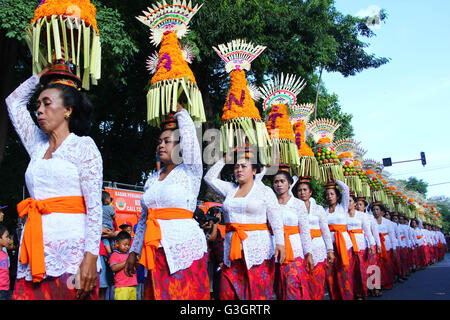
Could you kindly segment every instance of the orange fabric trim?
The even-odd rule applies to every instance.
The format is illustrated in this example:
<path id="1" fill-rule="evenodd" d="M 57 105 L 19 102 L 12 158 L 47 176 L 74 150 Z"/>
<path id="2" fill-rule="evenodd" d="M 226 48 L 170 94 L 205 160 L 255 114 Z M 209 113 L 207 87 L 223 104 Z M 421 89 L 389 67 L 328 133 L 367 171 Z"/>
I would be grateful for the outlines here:
<path id="1" fill-rule="evenodd" d="M 161 238 L 161 229 L 157 219 L 163 220 L 182 219 L 193 219 L 193 212 L 185 209 L 179 208 L 167 208 L 155 209 L 149 208 L 148 212 L 146 224 L 146 229 L 144 239 L 144 244 L 142 249 L 141 256 L 139 263 L 143 265 L 147 270 L 153 270 L 155 266 L 155 254 L 160 242 Z"/>
<path id="2" fill-rule="evenodd" d="M 42 222 L 42 214 L 49 214 L 53 212 L 70 213 L 86 213 L 86 209 L 83 196 L 70 196 L 68 197 L 58 197 L 41 200 L 35 200 L 32 198 L 28 198 L 18 203 L 17 208 L 19 217 L 24 217 L 28 215 L 24 229 L 19 260 L 23 264 L 29 263 L 33 282 L 39 282 L 43 280 L 45 273 L 45 267 Z"/>
<path id="3" fill-rule="evenodd" d="M 294 256 L 292 247 L 289 236 L 295 234 L 299 234 L 300 230 L 299 226 L 286 226 L 285 224 L 284 229 L 284 235 L 285 243 L 286 257 L 284 263 L 287 263 L 294 262 Z"/>
<path id="4" fill-rule="evenodd" d="M 226 232 L 234 232 L 231 240 L 230 255 L 229 257 L 231 261 L 242 258 L 241 248 L 241 244 L 240 242 L 246 239 L 247 235 L 244 231 L 268 230 L 267 223 L 261 224 L 248 224 L 230 223 L 226 223 Z"/>
<path id="5" fill-rule="evenodd" d="M 381 244 L 381 256 L 387 261 L 389 260 L 389 256 L 386 249 L 385 242 L 385 236 L 389 234 L 387 233 L 379 233 Z"/>
<path id="6" fill-rule="evenodd" d="M 321 230 L 319 229 L 310 229 L 311 237 L 311 239 L 317 238 L 322 236 Z"/>
<path id="7" fill-rule="evenodd" d="M 335 239 L 337 250 L 337 251 L 341 257 L 342 263 L 345 266 L 349 266 L 349 259 L 345 241 L 343 234 L 343 232 L 347 232 L 347 227 L 346 225 L 342 225 L 332 224 L 334 225 L 329 225 L 329 228 L 330 232 L 335 232 Z"/>
<path id="8" fill-rule="evenodd" d="M 353 246 L 353 250 L 356 254 L 359 251 L 355 235 L 357 233 L 361 234 L 363 233 L 362 229 L 354 229 L 352 230 L 348 230 L 349 235 L 351 239 Z"/>
<path id="9" fill-rule="evenodd" d="M 417 236 L 417 239 L 420 239 L 424 236 Z"/>

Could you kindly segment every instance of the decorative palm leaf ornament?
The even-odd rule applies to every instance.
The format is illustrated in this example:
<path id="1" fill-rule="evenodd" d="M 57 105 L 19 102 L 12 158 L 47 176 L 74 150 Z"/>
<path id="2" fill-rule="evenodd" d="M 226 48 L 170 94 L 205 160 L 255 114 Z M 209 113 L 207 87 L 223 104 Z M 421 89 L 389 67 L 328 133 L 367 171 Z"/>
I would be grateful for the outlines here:
<path id="1" fill-rule="evenodd" d="M 362 187 L 362 196 L 366 198 L 367 199 L 370 197 L 371 193 L 370 187 L 368 182 L 368 178 L 365 173 L 363 166 L 364 161 L 364 157 L 367 152 L 368 151 L 364 149 L 358 145 L 355 149 L 355 153 L 354 162 L 353 162 L 356 172 L 359 177 L 361 181 Z"/>
<path id="2" fill-rule="evenodd" d="M 57 61 L 69 64 L 73 64 L 75 71 L 77 77 L 81 78 L 83 88 L 89 90 L 91 84 L 95 85 L 100 78 L 101 72 L 101 47 L 99 31 L 97 27 L 96 14 L 96 7 L 88 0 L 43 0 L 36 9 L 31 24 L 26 30 L 26 41 L 30 49 L 32 57 L 32 66 L 33 74 L 37 74 L 48 64 Z"/>
<path id="3" fill-rule="evenodd" d="M 296 173 L 299 177 L 310 177 L 318 180 L 320 175 L 319 170 L 318 162 L 315 157 L 313 150 L 306 141 L 307 135 L 306 125 L 309 122 L 310 116 L 314 111 L 314 104 L 305 104 L 299 105 L 297 104 L 292 107 L 292 112 L 290 116 L 290 121 L 294 128 L 294 135 L 300 159 L 300 164 L 297 168 Z"/>
<path id="4" fill-rule="evenodd" d="M 293 108 L 296 104 L 297 100 L 297 96 L 306 85 L 306 82 L 299 77 L 297 78 L 293 75 L 288 74 L 285 76 L 281 74 L 272 79 L 266 84 L 259 88 L 263 99 L 263 109 L 266 116 L 266 127 L 272 142 L 272 162 L 281 165 L 289 166 L 292 171 L 300 166 L 300 161 L 293 128 L 289 115 L 293 112 Z"/>
<path id="5" fill-rule="evenodd" d="M 206 120 L 201 92 L 198 87 L 193 73 L 188 65 L 193 59 L 192 47 L 188 45 L 181 47 L 179 42 L 189 31 L 189 22 L 203 4 L 192 6 L 191 1 L 174 0 L 171 5 L 165 2 L 153 4 L 147 11 L 143 11 L 144 15 L 135 17 L 141 22 L 149 27 L 151 31 L 150 41 L 156 46 L 160 46 L 159 52 L 150 56 L 147 61 L 147 68 L 153 76 L 150 82 L 150 88 L 147 95 L 147 121 L 154 126 L 159 126 L 164 116 L 176 111 L 181 94 L 185 96 L 186 108 L 194 121 L 205 122 Z"/>
<path id="6" fill-rule="evenodd" d="M 221 146 L 224 153 L 228 150 L 248 144 L 258 150 L 261 163 L 265 164 L 269 164 L 270 160 L 270 149 L 271 141 L 264 122 L 262 121 L 260 113 L 254 101 L 260 97 L 260 93 L 256 90 L 254 86 L 248 84 L 245 71 L 249 71 L 251 67 L 251 62 L 259 56 L 266 47 L 259 45 L 254 45 L 241 39 L 237 39 L 213 48 L 225 63 L 225 71 L 230 74 L 230 87 L 223 110 L 222 119 L 221 134 L 222 142 Z"/>
<path id="7" fill-rule="evenodd" d="M 360 178 L 356 171 L 355 164 L 354 165 L 355 159 L 356 149 L 360 143 L 355 141 L 352 139 L 340 139 L 334 143 L 334 147 L 340 161 L 343 167 L 344 177 L 344 181 L 357 196 L 368 196 L 363 194 L 363 186 Z"/>
<path id="8" fill-rule="evenodd" d="M 324 185 L 329 182 L 337 180 L 344 181 L 344 176 L 342 166 L 336 154 L 333 146 L 334 134 L 340 125 L 329 119 L 317 119 L 307 124 L 307 129 L 311 134 L 315 142 L 317 143 L 316 158 L 319 164 L 320 177 L 319 179 L 320 183 Z"/>

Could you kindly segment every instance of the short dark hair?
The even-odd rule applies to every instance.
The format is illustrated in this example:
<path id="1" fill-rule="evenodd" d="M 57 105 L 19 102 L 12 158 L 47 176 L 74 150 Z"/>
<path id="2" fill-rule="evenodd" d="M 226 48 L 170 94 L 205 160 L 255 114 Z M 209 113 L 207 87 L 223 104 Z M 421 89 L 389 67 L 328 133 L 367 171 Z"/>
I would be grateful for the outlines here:
<path id="1" fill-rule="evenodd" d="M 373 207 L 378 206 L 382 212 L 387 213 L 385 212 L 389 212 L 388 211 L 384 205 L 380 203 L 372 203 L 370 206 L 371 211 L 373 211 Z"/>
<path id="2" fill-rule="evenodd" d="M 106 200 L 111 198 L 110 193 L 108 192 L 103 190 L 102 193 L 102 203 L 105 204 L 106 204 Z"/>
<path id="3" fill-rule="evenodd" d="M 7 231 L 8 231 L 7 227 L 3 225 L 0 225 L 0 238 L 4 236 L 2 235 Z"/>
<path id="4" fill-rule="evenodd" d="M 131 240 L 131 236 L 128 232 L 124 231 L 120 231 L 115 238 L 116 241 L 127 240 Z"/>
<path id="5" fill-rule="evenodd" d="M 90 100 L 83 94 L 77 90 L 73 87 L 56 83 L 52 83 L 54 84 L 49 84 L 44 87 L 44 90 L 53 88 L 57 89 L 61 91 L 61 97 L 63 101 L 63 106 L 72 108 L 72 112 L 69 119 L 69 131 L 72 132 L 78 136 L 87 136 L 90 131 L 92 123 L 91 122 L 92 120 L 93 106 Z"/>

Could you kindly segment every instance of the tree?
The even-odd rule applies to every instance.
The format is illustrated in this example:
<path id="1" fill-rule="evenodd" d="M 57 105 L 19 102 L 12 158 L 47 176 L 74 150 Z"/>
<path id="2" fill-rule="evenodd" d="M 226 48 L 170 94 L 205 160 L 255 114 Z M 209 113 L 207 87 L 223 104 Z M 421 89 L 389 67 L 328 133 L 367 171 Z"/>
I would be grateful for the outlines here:
<path id="1" fill-rule="evenodd" d="M 435 207 L 439 213 L 442 221 L 442 232 L 445 234 L 450 234 L 450 199 L 449 197 L 441 196 L 436 196 L 438 197 L 433 197 L 429 199 L 430 202 L 434 204 Z"/>
<path id="2" fill-rule="evenodd" d="M 408 180 L 399 180 L 404 183 L 407 190 L 415 191 L 421 194 L 426 197 L 426 196 L 428 189 L 428 183 L 421 179 L 417 179 L 416 177 L 409 177 Z"/>
<path id="3" fill-rule="evenodd" d="M 190 22 L 190 33 L 182 40 L 189 42 L 199 54 L 191 66 L 202 94 L 207 118 L 204 130 L 220 126 L 220 117 L 229 85 L 229 76 L 225 73 L 222 62 L 213 50 L 213 46 L 238 38 L 267 46 L 262 55 L 252 63 L 252 69 L 248 74 L 249 80 L 259 86 L 267 79 L 278 73 L 293 73 L 306 79 L 309 83 L 299 96 L 299 102 L 314 102 L 318 91 L 318 117 L 330 117 L 342 124 L 336 135 L 337 139 L 353 135 L 350 115 L 343 112 L 336 95 L 330 94 L 323 85 L 317 91 L 319 80 L 318 71 L 321 67 L 348 76 L 386 63 L 388 59 L 366 54 L 364 50 L 368 45 L 357 38 L 369 38 L 375 35 L 366 27 L 364 19 L 344 15 L 337 11 L 332 0 L 289 1 L 283 0 L 208 0 Z M 104 161 L 104 180 L 135 184 L 142 183 L 154 168 L 156 138 L 159 130 L 146 124 L 146 96 L 151 75 L 146 71 L 145 64 L 146 58 L 157 49 L 149 41 L 149 28 L 137 21 L 136 17 L 151 4 L 148 0 L 123 1 L 115 0 L 94 0 L 102 44 L 102 79 L 87 94 L 95 106 L 95 116 L 91 135 L 99 147 Z M 18 53 L 5 64 L 13 71 L 8 79 L 2 78 L 1 89 L 5 96 L 20 83 L 31 75 L 30 55 L 23 39 L 23 30 L 28 24 L 40 0 L 0 0 L 0 29 L 3 33 L 3 39 L 12 39 L 18 47 Z M 23 176 L 28 158 L 15 132 L 2 133 L 0 128 L 0 177 L 8 176 L 9 186 L 0 186 L 0 201 L 22 196 Z M 0 123 L 6 119 L 5 106 L 0 105 Z M 1 54 L 12 53 L 2 47 Z M 2 150 L 2 139 L 7 142 Z M 11 172 L 13 165 L 18 171 Z M 1 154 L 5 160 L 1 163 Z"/>

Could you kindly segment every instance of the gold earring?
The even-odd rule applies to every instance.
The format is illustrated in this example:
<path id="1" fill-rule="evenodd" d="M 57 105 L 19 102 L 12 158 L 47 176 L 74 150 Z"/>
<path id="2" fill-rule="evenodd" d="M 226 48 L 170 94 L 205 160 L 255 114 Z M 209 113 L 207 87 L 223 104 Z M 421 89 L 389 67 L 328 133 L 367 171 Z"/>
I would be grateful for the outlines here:
<path id="1" fill-rule="evenodd" d="M 70 117 L 70 114 L 65 114 L 64 117 L 67 121 Z"/>

